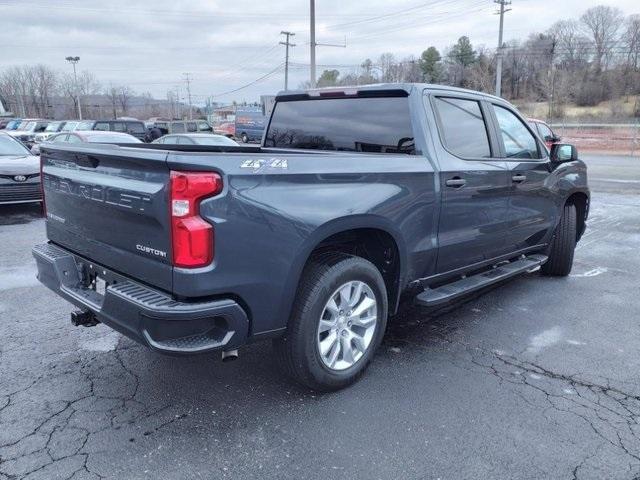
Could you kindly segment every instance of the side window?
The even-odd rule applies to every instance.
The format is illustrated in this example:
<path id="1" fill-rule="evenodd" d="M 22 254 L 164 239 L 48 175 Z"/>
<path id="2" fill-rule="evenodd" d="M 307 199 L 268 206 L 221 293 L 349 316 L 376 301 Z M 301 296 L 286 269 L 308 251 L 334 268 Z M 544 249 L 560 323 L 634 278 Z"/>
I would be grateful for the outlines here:
<path id="1" fill-rule="evenodd" d="M 198 131 L 210 131 L 211 129 L 210 125 L 206 122 L 202 121 L 203 122 L 198 122 Z"/>
<path id="2" fill-rule="evenodd" d="M 497 105 L 493 105 L 494 110 L 497 118 L 500 131 L 500 136 L 503 140 L 506 158 L 535 159 L 539 159 L 540 155 L 536 139 L 517 116 L 509 110 L 503 107 Z"/>
<path id="3" fill-rule="evenodd" d="M 70 143 L 82 143 L 81 139 L 75 135 L 71 134 L 69 134 L 68 139 L 67 141 Z"/>
<path id="4" fill-rule="evenodd" d="M 143 124 L 141 123 L 136 122 L 132 122 L 128 124 L 128 132 L 134 134 L 141 134 L 145 133 L 145 128 Z"/>
<path id="5" fill-rule="evenodd" d="M 168 144 L 173 145 L 177 144 L 178 137 L 172 136 L 167 136 L 169 137 L 164 137 L 163 144 Z"/>
<path id="6" fill-rule="evenodd" d="M 55 143 L 60 143 L 65 142 L 68 136 L 68 135 L 64 134 L 66 135 L 58 135 L 51 141 Z"/>
<path id="7" fill-rule="evenodd" d="M 436 110 L 441 122 L 441 133 L 445 147 L 454 155 L 464 158 L 491 158 L 491 152 L 486 124 L 478 101 L 446 97 L 435 97 Z"/>
<path id="8" fill-rule="evenodd" d="M 112 125 L 112 129 L 113 131 L 126 133 L 127 131 L 126 124 L 121 122 L 114 122 Z"/>
<path id="9" fill-rule="evenodd" d="M 183 145 L 193 145 L 195 142 L 189 138 L 187 137 L 178 137 L 178 144 Z"/>
<path id="10" fill-rule="evenodd" d="M 94 130 L 107 131 L 109 131 L 110 130 L 108 122 L 97 122 L 94 127 Z"/>
<path id="11" fill-rule="evenodd" d="M 187 125 L 187 131 L 190 132 L 195 132 L 197 131 L 197 127 L 195 122 L 188 122 Z"/>
<path id="12" fill-rule="evenodd" d="M 543 140 L 547 141 L 554 137 L 554 135 L 551 129 L 545 124 L 543 124 L 539 123 L 538 125 L 537 123 L 538 129 Z"/>
<path id="13" fill-rule="evenodd" d="M 173 133 L 186 133 L 185 131 L 185 127 L 184 123 L 175 123 L 171 125 L 172 134 Z"/>

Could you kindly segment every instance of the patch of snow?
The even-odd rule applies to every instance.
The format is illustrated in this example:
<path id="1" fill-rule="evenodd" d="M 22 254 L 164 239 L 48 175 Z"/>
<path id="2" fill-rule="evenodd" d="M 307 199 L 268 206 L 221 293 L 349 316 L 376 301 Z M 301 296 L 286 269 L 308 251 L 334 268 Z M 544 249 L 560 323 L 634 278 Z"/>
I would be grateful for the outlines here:
<path id="1" fill-rule="evenodd" d="M 555 326 L 550 329 L 544 331 L 532 337 L 528 350 L 534 352 L 538 352 L 543 349 L 557 343 L 561 340 L 561 330 L 559 326 Z"/>
<path id="2" fill-rule="evenodd" d="M 116 347 L 120 338 L 120 334 L 110 329 L 109 329 L 99 336 L 93 336 L 89 339 L 81 341 L 79 345 L 81 349 L 96 352 L 107 352 L 115 350 Z"/>
<path id="3" fill-rule="evenodd" d="M 568 339 L 570 340 L 566 340 L 566 344 L 567 343 L 571 345 L 575 345 L 578 346 L 582 345 L 586 345 L 586 343 L 584 342 Z"/>
<path id="4" fill-rule="evenodd" d="M 605 267 L 597 267 L 595 268 L 590 270 L 586 272 L 579 274 L 573 274 L 569 275 L 572 277 L 579 278 L 585 278 L 597 276 L 607 272 L 609 270 Z"/>
<path id="5" fill-rule="evenodd" d="M 24 268 L 5 268 L 0 271 L 0 291 L 34 286 L 39 285 L 39 282 L 36 277 L 37 270 L 31 266 Z"/>

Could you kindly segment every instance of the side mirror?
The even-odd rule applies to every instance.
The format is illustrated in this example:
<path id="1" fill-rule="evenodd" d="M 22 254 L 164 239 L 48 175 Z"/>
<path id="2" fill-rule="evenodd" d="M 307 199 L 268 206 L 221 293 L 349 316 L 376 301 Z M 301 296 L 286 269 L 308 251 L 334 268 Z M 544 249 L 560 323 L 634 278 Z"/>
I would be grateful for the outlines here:
<path id="1" fill-rule="evenodd" d="M 40 146 L 37 144 L 36 144 L 32 146 L 30 150 L 32 154 L 32 155 L 39 156 L 40 154 Z"/>
<path id="2" fill-rule="evenodd" d="M 561 163 L 573 161 L 578 160 L 578 153 L 577 149 L 574 145 L 568 144 L 554 144 L 551 149 L 550 157 L 552 162 L 557 163 Z"/>

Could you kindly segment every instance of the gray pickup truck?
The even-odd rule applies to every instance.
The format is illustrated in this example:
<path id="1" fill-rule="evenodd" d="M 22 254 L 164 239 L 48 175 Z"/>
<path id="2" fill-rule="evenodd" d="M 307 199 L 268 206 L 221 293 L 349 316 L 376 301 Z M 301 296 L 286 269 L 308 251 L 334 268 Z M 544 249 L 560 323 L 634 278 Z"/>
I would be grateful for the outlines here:
<path id="1" fill-rule="evenodd" d="M 40 281 L 79 308 L 71 314 L 73 324 L 90 326 L 101 322 L 157 351 L 172 354 L 221 351 L 223 358 L 233 358 L 241 345 L 272 338 L 277 356 L 285 371 L 304 385 L 323 391 L 344 387 L 359 377 L 371 359 L 402 299 L 434 308 L 484 287 L 539 268 L 544 275 L 567 276 L 571 270 L 574 248 L 584 231 L 589 207 L 586 167 L 572 145 L 555 145 L 551 152 L 512 105 L 502 99 L 477 92 L 423 84 L 397 84 L 281 93 L 278 97 L 260 147 L 165 145 L 46 145 L 41 152 L 48 243 L 34 247 Z"/>

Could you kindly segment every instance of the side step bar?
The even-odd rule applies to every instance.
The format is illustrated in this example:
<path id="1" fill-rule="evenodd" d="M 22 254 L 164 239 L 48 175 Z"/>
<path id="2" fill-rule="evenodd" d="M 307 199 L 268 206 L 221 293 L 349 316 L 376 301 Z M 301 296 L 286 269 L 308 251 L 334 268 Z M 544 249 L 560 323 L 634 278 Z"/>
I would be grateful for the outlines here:
<path id="1" fill-rule="evenodd" d="M 466 277 L 434 289 L 427 288 L 421 293 L 416 296 L 415 303 L 422 306 L 431 307 L 441 305 L 450 302 L 471 292 L 502 281 L 523 273 L 533 271 L 546 262 L 549 257 L 542 255 L 530 255 L 504 264 L 500 264 L 489 270 L 472 276 Z"/>

